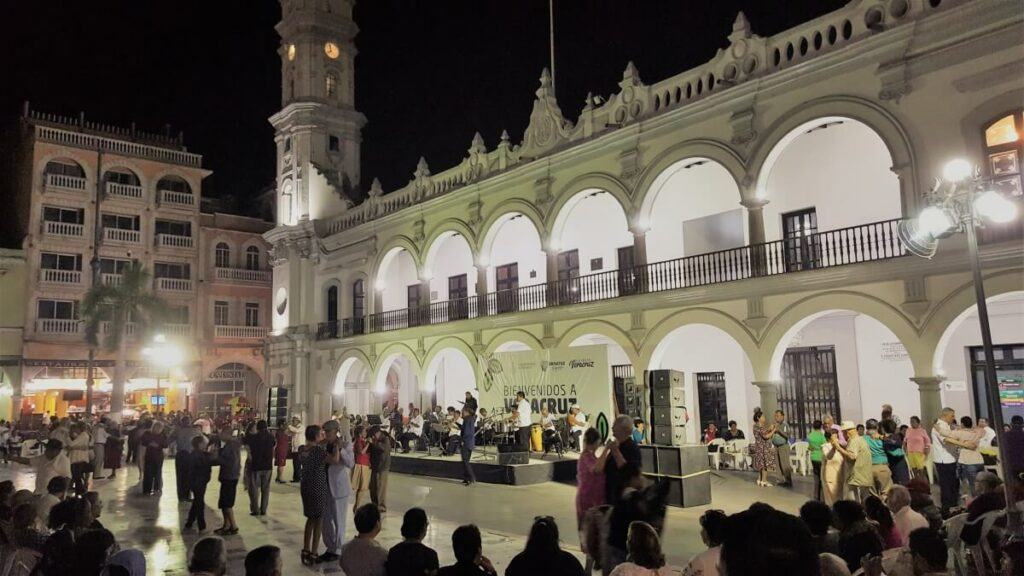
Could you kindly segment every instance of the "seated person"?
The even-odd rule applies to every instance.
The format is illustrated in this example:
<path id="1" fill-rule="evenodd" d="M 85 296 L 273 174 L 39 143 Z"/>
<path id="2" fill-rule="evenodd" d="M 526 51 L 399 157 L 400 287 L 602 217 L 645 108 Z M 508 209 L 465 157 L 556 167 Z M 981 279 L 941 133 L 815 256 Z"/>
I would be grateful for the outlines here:
<path id="1" fill-rule="evenodd" d="M 543 432 L 542 442 L 544 447 L 545 454 L 553 447 L 557 452 L 561 453 L 561 439 L 555 426 L 556 417 L 551 413 L 546 405 L 541 408 L 540 417 L 540 422 Z"/>
<path id="2" fill-rule="evenodd" d="M 634 442 L 638 445 L 645 444 L 645 423 L 643 419 L 637 418 L 634 421 L 634 428 L 632 432 L 632 438 Z"/>
<path id="3" fill-rule="evenodd" d="M 714 446 L 710 446 L 711 442 L 716 439 L 719 438 L 717 426 L 714 422 L 709 422 L 707 427 L 702 437 L 702 443 L 709 445 L 708 449 L 709 453 L 717 451 L 718 447 Z"/>
<path id="4" fill-rule="evenodd" d="M 478 429 L 478 443 L 483 444 L 492 444 L 494 433 L 494 423 L 489 419 L 488 412 L 485 408 L 480 408 L 477 425 Z"/>
<path id="5" fill-rule="evenodd" d="M 572 406 L 567 417 L 567 422 L 569 429 L 570 446 L 579 451 L 581 448 L 580 443 L 580 439 L 588 427 L 585 413 L 584 415 L 579 406 Z"/>
<path id="6" fill-rule="evenodd" d="M 410 451 L 409 444 L 410 441 L 418 442 L 423 433 L 423 428 L 424 422 L 423 418 L 420 414 L 418 409 L 414 409 L 409 421 L 399 439 L 401 444 L 403 453 L 407 453 Z"/>
<path id="7" fill-rule="evenodd" d="M 461 413 L 453 416 L 447 423 L 447 437 L 444 454 L 447 456 L 452 455 L 459 451 L 461 443 L 461 437 L 460 433 L 462 421 Z"/>
<path id="8" fill-rule="evenodd" d="M 721 433 L 721 438 L 728 442 L 734 440 L 745 439 L 743 431 L 738 429 L 736 420 L 730 420 L 728 423 L 728 429 Z"/>
<path id="9" fill-rule="evenodd" d="M 456 560 L 455 564 L 441 568 L 437 576 L 497 576 L 497 572 L 494 568 L 489 559 L 482 555 L 482 543 L 480 531 L 474 524 L 458 526 L 452 534 L 452 542 L 454 555 Z"/>

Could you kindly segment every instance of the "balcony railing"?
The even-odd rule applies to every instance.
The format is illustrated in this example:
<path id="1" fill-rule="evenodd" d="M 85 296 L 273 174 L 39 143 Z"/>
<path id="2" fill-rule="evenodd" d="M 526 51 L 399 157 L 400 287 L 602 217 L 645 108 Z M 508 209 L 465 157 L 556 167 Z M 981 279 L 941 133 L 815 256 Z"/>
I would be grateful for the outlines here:
<path id="1" fill-rule="evenodd" d="M 190 236 L 185 236 L 161 233 L 156 235 L 156 246 L 161 247 L 188 248 L 193 248 L 193 238 Z"/>
<path id="2" fill-rule="evenodd" d="M 53 235 L 79 237 L 84 236 L 84 224 L 68 223 L 48 220 L 44 222 L 44 233 L 48 235 Z"/>
<path id="3" fill-rule="evenodd" d="M 121 274 L 109 273 L 101 273 L 101 281 L 103 285 L 110 286 L 118 286 L 123 282 L 123 277 Z"/>
<path id="4" fill-rule="evenodd" d="M 129 337 L 135 337 L 140 332 L 139 325 L 134 322 L 127 322 L 124 324 L 125 328 L 125 335 Z M 111 322 L 107 321 L 103 321 L 100 325 L 100 330 L 102 334 L 110 334 L 113 326 Z"/>
<path id="5" fill-rule="evenodd" d="M 186 207 L 194 206 L 195 202 L 194 196 L 190 193 L 180 192 L 169 190 L 159 190 L 160 205 L 168 205 Z"/>
<path id="6" fill-rule="evenodd" d="M 237 339 L 260 340 L 266 337 L 269 328 L 261 326 L 244 326 L 222 325 L 215 325 L 215 338 Z"/>
<path id="7" fill-rule="evenodd" d="M 322 323 L 318 326 L 317 339 L 329 339 L 365 333 L 384 332 L 417 326 L 439 324 L 465 319 L 603 300 L 625 296 L 652 293 L 735 281 L 900 257 L 907 253 L 897 234 L 899 220 L 895 219 L 648 264 L 628 269 L 609 271 L 485 294 L 483 303 L 475 296 L 431 304 L 417 308 L 386 311 L 361 318 L 343 320 L 340 333 L 337 322 Z M 362 331 L 345 334 L 344 325 L 357 322 Z"/>
<path id="8" fill-rule="evenodd" d="M 343 337 L 349 337 L 366 333 L 366 317 L 358 317 L 356 318 L 347 318 L 340 321 L 331 321 L 319 323 L 317 333 L 317 339 L 322 340 Z"/>
<path id="9" fill-rule="evenodd" d="M 36 324 L 36 331 L 40 333 L 55 334 L 78 334 L 81 330 L 82 321 L 75 319 L 37 319 Z"/>
<path id="10" fill-rule="evenodd" d="M 131 230 L 127 229 L 104 227 L 104 242 L 117 242 L 135 244 L 141 243 L 141 232 L 138 230 Z"/>
<path id="11" fill-rule="evenodd" d="M 50 173 L 46 175 L 46 189 L 59 189 L 77 191 L 85 191 L 87 182 L 86 178 L 61 174 Z"/>
<path id="12" fill-rule="evenodd" d="M 267 270 L 253 270 L 237 268 L 225 268 L 217 267 L 215 270 L 215 279 L 219 281 L 238 282 L 269 283 L 271 280 L 271 271 Z"/>
<path id="13" fill-rule="evenodd" d="M 82 279 L 82 272 L 74 270 L 48 269 L 41 269 L 40 274 L 40 281 L 48 283 L 74 285 L 80 284 Z"/>
<path id="14" fill-rule="evenodd" d="M 186 337 L 191 336 L 192 328 L 192 324 L 165 324 L 160 327 L 160 332 L 166 335 Z"/>
<path id="15" fill-rule="evenodd" d="M 132 185 L 115 182 L 106 182 L 106 193 L 108 197 L 135 199 L 143 199 L 143 187 L 136 185 Z"/>
<path id="16" fill-rule="evenodd" d="M 160 277 L 156 279 L 156 286 L 157 290 L 166 291 L 172 291 L 185 292 L 192 291 L 192 281 L 189 279 L 184 279 Z"/>

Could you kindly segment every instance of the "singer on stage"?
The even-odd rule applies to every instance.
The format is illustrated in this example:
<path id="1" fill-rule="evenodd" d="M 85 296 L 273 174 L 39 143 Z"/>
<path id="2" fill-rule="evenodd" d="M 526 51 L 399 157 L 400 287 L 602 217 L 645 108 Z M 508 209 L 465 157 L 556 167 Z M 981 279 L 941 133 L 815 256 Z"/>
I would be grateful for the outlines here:
<path id="1" fill-rule="evenodd" d="M 532 421 L 532 413 L 530 404 L 525 398 L 525 393 L 520 391 L 516 393 L 517 400 L 516 409 L 518 413 L 518 420 L 516 424 L 518 427 L 518 438 L 517 444 L 522 447 L 525 452 L 530 452 L 530 436 Z"/>

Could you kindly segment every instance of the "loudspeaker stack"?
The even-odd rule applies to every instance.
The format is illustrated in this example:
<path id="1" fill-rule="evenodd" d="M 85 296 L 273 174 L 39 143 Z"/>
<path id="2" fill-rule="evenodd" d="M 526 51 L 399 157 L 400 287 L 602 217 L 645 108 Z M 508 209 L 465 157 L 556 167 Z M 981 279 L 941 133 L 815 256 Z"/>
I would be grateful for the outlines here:
<path id="1" fill-rule="evenodd" d="M 646 372 L 647 385 L 650 392 L 650 437 L 653 444 L 668 446 L 680 446 L 685 444 L 685 417 L 686 411 L 685 404 L 682 372 L 671 370 L 653 370 Z"/>

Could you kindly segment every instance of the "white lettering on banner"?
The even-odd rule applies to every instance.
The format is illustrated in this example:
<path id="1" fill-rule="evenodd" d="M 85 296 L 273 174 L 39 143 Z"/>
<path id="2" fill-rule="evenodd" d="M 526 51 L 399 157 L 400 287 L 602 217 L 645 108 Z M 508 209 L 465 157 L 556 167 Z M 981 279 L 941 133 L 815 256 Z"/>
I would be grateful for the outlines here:
<path id="1" fill-rule="evenodd" d="M 565 417 L 573 405 L 578 405 L 602 435 L 606 437 L 609 423 L 614 417 L 612 405 L 612 381 L 606 345 L 593 345 L 532 351 L 500 352 L 481 356 L 479 364 L 483 367 L 479 403 L 493 413 L 511 412 L 516 403 L 516 393 L 521 391 L 530 403 L 534 421 L 538 421 L 541 408 L 546 407 L 556 416 Z"/>
<path id="2" fill-rule="evenodd" d="M 881 342 L 880 360 L 885 361 L 894 362 L 905 361 L 909 359 L 908 353 L 904 346 L 901 342 Z"/>

